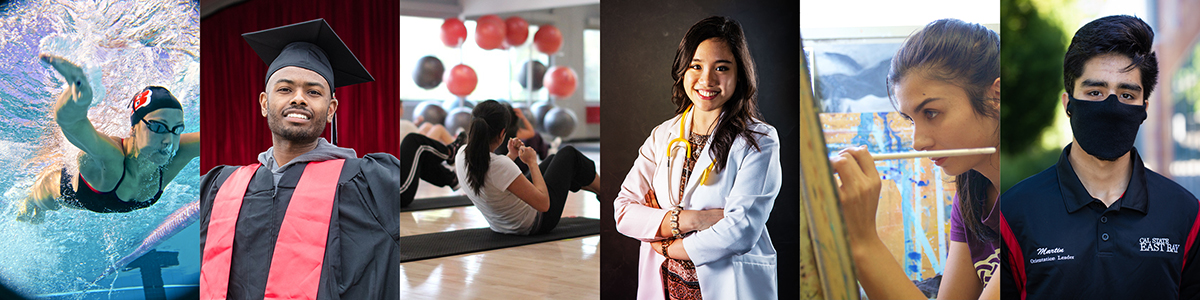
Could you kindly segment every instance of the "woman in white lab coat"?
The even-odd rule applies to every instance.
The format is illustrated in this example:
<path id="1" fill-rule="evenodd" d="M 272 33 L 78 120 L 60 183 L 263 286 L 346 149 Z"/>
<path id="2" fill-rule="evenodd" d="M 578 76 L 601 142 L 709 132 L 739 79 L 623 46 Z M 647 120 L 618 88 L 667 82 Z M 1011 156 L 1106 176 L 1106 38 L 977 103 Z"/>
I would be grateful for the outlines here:
<path id="1" fill-rule="evenodd" d="M 672 102 L 677 105 L 676 116 L 657 126 L 639 149 L 639 155 L 623 183 L 614 205 L 617 231 L 643 242 L 640 249 L 638 299 L 699 299 L 775 299 L 777 295 L 776 254 L 765 226 L 781 184 L 778 137 L 774 128 L 762 121 L 757 109 L 755 68 L 739 23 L 725 17 L 709 17 L 692 26 L 679 45 L 673 67 L 674 84 Z"/>

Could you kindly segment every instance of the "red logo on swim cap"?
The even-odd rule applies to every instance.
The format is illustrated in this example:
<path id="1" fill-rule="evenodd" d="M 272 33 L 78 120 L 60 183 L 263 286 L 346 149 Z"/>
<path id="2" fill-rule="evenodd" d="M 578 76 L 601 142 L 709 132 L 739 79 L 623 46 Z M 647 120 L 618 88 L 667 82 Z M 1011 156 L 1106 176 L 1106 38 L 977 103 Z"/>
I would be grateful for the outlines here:
<path id="1" fill-rule="evenodd" d="M 151 90 L 147 89 L 137 95 L 134 100 L 132 106 L 133 111 L 136 111 L 147 104 L 149 100 L 149 96 L 153 93 Z"/>

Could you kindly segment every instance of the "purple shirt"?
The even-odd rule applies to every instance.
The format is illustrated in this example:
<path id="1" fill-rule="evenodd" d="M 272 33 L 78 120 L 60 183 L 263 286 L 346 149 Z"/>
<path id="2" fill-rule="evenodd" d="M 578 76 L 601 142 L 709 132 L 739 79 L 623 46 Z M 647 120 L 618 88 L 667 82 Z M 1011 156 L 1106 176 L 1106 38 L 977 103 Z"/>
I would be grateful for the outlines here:
<path id="1" fill-rule="evenodd" d="M 981 240 L 972 232 L 963 225 L 958 213 L 958 207 L 959 199 L 956 195 L 952 206 L 950 240 L 957 242 L 966 242 L 969 248 L 971 256 L 971 260 L 978 276 L 985 286 L 998 269 L 1000 263 L 999 236 L 994 242 L 985 242 Z M 983 224 L 994 231 L 999 233 L 998 224 L 1000 218 L 998 206 L 999 201 L 998 199 L 990 209 L 987 216 L 983 220 Z"/>

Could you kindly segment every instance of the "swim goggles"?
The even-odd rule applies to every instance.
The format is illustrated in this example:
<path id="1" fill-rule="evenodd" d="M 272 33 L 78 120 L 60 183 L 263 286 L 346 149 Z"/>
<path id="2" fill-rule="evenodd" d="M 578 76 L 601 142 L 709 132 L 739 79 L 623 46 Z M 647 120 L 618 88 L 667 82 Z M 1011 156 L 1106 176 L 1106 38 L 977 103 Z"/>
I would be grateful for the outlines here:
<path id="1" fill-rule="evenodd" d="M 182 134 L 184 129 L 183 123 L 174 127 L 170 127 L 164 123 L 157 121 L 146 121 L 145 119 L 141 119 L 142 122 L 146 124 L 147 128 L 151 131 L 156 133 L 163 134 L 170 133 L 178 135 Z"/>

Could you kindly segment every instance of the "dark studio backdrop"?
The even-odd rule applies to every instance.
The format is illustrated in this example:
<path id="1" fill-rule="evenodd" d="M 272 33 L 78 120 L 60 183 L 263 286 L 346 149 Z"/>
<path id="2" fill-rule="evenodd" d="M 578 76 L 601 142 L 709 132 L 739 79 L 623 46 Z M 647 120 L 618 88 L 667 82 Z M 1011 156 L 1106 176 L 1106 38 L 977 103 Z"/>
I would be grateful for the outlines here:
<path id="1" fill-rule="evenodd" d="M 244 165 L 257 162 L 257 155 L 272 146 L 271 135 L 266 118 L 261 115 L 258 100 L 259 95 L 265 88 L 266 65 L 242 38 L 241 34 L 319 18 L 324 18 L 371 74 L 376 81 L 337 88 L 338 146 L 353 148 L 360 157 L 368 153 L 383 152 L 395 154 L 399 153 L 399 115 L 401 104 L 399 100 L 399 1 L 252 0 L 229 6 L 213 13 L 206 12 L 201 21 L 201 54 L 205 59 L 201 65 L 201 93 L 205 100 L 201 113 L 203 138 L 200 169 L 204 172 L 217 165 Z M 324 136 L 329 139 L 331 130 L 327 127 Z"/>
<path id="2" fill-rule="evenodd" d="M 799 276 L 799 194 L 798 88 L 801 50 L 799 40 L 799 6 L 797 1 L 774 1 L 770 0 L 738 1 L 703 0 L 699 1 L 649 1 L 607 0 L 602 4 L 601 61 L 605 69 L 601 74 L 603 102 L 601 117 L 603 131 L 601 137 L 603 164 L 602 203 L 612 203 L 635 159 L 638 150 L 654 127 L 673 116 L 675 107 L 670 101 L 672 81 L 671 67 L 677 47 L 684 34 L 696 22 L 713 15 L 728 16 L 740 22 L 746 35 L 751 53 L 759 72 L 758 104 L 765 121 L 777 129 L 781 146 L 780 161 L 783 172 L 783 184 L 768 222 L 767 227 L 778 256 L 780 299 L 797 299 Z M 603 299 L 632 299 L 636 298 L 638 249 L 641 243 L 616 232 L 613 205 L 602 205 L 601 256 L 601 294 Z"/>

